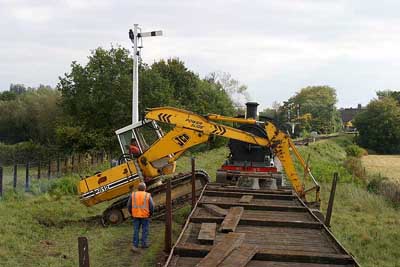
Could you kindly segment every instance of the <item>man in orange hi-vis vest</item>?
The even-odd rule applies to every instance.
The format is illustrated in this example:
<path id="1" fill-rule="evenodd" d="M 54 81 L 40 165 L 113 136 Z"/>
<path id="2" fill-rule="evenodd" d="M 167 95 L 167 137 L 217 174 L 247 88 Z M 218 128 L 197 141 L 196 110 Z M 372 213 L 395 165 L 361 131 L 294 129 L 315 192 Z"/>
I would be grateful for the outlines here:
<path id="1" fill-rule="evenodd" d="M 146 193 L 146 184 L 142 181 L 138 186 L 138 191 L 132 192 L 129 198 L 128 203 L 128 210 L 133 218 L 133 224 L 134 228 L 133 237 L 133 243 L 132 250 L 137 251 L 139 244 L 139 234 L 140 228 L 142 228 L 141 245 L 142 248 L 147 248 L 148 246 L 147 239 L 149 231 L 149 220 L 154 210 L 154 203 L 150 193 Z"/>

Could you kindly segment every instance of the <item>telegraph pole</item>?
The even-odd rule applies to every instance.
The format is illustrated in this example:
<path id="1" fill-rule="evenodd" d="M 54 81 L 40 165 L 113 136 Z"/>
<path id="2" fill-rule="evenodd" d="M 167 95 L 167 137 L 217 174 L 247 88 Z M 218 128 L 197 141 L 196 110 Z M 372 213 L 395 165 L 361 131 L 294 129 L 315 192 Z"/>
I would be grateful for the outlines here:
<path id="1" fill-rule="evenodd" d="M 139 82 L 138 72 L 139 64 L 140 50 L 143 46 L 142 45 L 142 37 L 162 36 L 162 31 L 141 32 L 141 29 L 138 24 L 134 24 L 134 29 L 129 29 L 129 37 L 133 45 L 133 73 L 132 104 L 132 124 L 138 122 L 139 120 L 138 102 Z M 140 42 L 140 47 L 139 45 Z"/>

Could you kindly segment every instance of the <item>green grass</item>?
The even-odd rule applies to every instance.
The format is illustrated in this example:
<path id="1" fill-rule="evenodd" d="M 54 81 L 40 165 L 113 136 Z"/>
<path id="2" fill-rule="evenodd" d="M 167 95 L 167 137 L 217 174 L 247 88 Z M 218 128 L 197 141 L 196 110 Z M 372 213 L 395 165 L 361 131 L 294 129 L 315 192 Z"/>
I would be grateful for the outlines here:
<path id="1" fill-rule="evenodd" d="M 400 251 L 398 248 L 400 237 L 400 211 L 392 202 L 388 201 L 386 197 L 371 193 L 366 190 L 366 181 L 360 180 L 349 172 L 343 165 L 347 159 L 345 149 L 351 142 L 350 136 L 341 136 L 334 139 L 324 140 L 299 149 L 304 157 L 310 154 L 311 167 L 314 174 L 321 183 L 321 202 L 322 211 L 325 212 L 327 205 L 333 172 L 338 171 L 340 179 L 336 192 L 333 215 L 331 225 L 331 229 L 336 237 L 344 246 L 347 250 L 353 254 L 363 267 L 374 266 L 400 266 Z"/>
<path id="2" fill-rule="evenodd" d="M 215 181 L 215 177 L 217 169 L 222 165 L 229 154 L 229 150 L 225 147 L 221 147 L 210 151 L 193 153 L 193 154 L 188 153 L 188 155 L 185 155 L 179 159 L 177 167 L 177 172 L 183 172 L 191 170 L 191 157 L 195 157 L 195 165 L 196 169 L 202 169 L 206 171 L 210 176 L 213 182 Z"/>
<path id="3" fill-rule="evenodd" d="M 138 255 L 132 254 L 129 250 L 132 233 L 132 227 L 130 222 L 114 227 L 104 228 L 93 221 L 83 220 L 102 213 L 108 203 L 103 203 L 90 208 L 81 205 L 77 197 L 71 190 L 71 186 L 79 177 L 69 176 L 48 187 L 53 189 L 52 194 L 47 193 L 43 194 L 8 193 L 0 203 L 0 266 L 78 266 L 77 238 L 81 235 L 89 238 L 90 259 L 92 266 L 155 266 L 164 245 L 164 225 L 162 221 L 152 221 L 150 232 L 151 248 Z M 343 165 L 346 159 L 345 147 L 352 141 L 347 137 L 339 137 L 332 140 L 325 140 L 299 149 L 305 159 L 309 153 L 311 166 L 316 177 L 321 181 L 322 211 L 326 209 L 333 172 L 339 170 L 340 180 L 337 190 L 331 228 L 338 240 L 355 256 L 362 266 L 400 266 L 400 251 L 398 247 L 400 236 L 400 212 L 394 205 L 383 197 L 366 191 L 366 184 L 350 174 Z M 190 156 L 196 156 L 196 169 L 204 169 L 214 178 L 215 172 L 223 162 L 228 153 L 227 148 L 220 148 L 212 151 L 183 156 L 179 161 L 177 170 L 181 172 L 190 170 Z M 174 239 L 177 237 L 190 209 L 186 207 L 174 215 Z"/>
<path id="4" fill-rule="evenodd" d="M 133 254 L 129 249 L 131 244 L 132 234 L 132 227 L 130 221 L 116 227 L 105 228 L 94 221 L 83 221 L 86 219 L 101 214 L 109 203 L 104 203 L 88 208 L 80 203 L 76 193 L 75 184 L 79 179 L 79 175 L 70 175 L 63 178 L 47 180 L 32 181 L 32 189 L 30 193 L 7 191 L 0 203 L 0 266 L 78 266 L 77 237 L 86 236 L 89 241 L 89 246 L 91 266 L 155 266 L 159 256 L 164 246 L 164 225 L 162 221 L 155 221 L 151 223 L 150 234 L 151 247 L 137 255 Z M 206 169 L 210 174 L 215 174 L 216 169 L 220 166 L 228 153 L 226 148 L 220 148 L 213 151 L 184 156 L 178 162 L 178 172 L 190 171 L 190 156 L 196 156 L 196 169 Z M 174 223 L 173 228 L 174 238 L 178 237 L 181 227 L 190 211 L 189 206 L 180 210 L 174 214 Z M 107 168 L 106 164 L 96 169 Z M 90 174 L 88 170 L 81 175 Z"/>

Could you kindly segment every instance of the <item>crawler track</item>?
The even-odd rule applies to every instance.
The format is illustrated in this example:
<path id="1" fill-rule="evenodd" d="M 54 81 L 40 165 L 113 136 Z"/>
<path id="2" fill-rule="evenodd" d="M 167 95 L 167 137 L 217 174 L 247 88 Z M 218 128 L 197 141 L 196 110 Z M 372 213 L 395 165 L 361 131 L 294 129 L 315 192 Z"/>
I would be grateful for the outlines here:
<path id="1" fill-rule="evenodd" d="M 198 266 L 208 267 L 217 266 L 246 266 L 250 267 L 263 266 L 286 267 L 342 267 L 359 266 L 355 259 L 346 251 L 329 230 L 295 194 L 289 189 L 267 190 L 254 190 L 235 187 L 228 187 L 221 184 L 211 183 L 204 188 L 195 208 L 191 214 L 165 265 L 169 267 L 177 266 L 181 267 Z M 236 222 L 230 219 L 240 217 Z"/>

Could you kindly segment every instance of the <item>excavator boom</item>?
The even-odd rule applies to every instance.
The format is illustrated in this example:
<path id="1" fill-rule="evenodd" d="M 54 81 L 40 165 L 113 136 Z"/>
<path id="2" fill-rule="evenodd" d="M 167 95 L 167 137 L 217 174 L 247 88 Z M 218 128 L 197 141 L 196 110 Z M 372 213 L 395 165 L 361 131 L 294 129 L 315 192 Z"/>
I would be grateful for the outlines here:
<path id="1" fill-rule="evenodd" d="M 303 168 L 305 176 L 310 175 L 315 185 L 312 189 L 316 189 L 316 202 L 319 202 L 319 186 L 312 175 L 308 167 L 287 134 L 280 130 L 272 122 L 259 122 L 254 119 L 248 119 L 234 118 L 213 114 L 206 116 L 202 116 L 189 111 L 171 107 L 160 107 L 147 110 L 143 123 L 126 127 L 117 132 L 123 151 L 128 139 L 134 138 L 142 143 L 140 149 L 143 153 L 136 160 L 128 160 L 117 166 L 98 174 L 81 180 L 78 187 L 80 194 L 81 200 L 85 205 L 89 206 L 121 196 L 131 191 L 142 179 L 148 182 L 158 177 L 174 173 L 176 161 L 186 150 L 199 144 L 207 142 L 212 135 L 233 139 L 263 147 L 271 148 L 280 161 L 287 176 L 297 194 L 305 200 L 305 193 L 312 190 L 305 190 L 302 182 L 296 170 L 291 154 L 292 151 Z M 222 121 L 243 124 L 256 124 L 262 127 L 266 133 L 266 137 L 261 137 L 242 130 L 218 123 Z M 155 121 L 166 123 L 175 126 L 168 133 L 164 134 Z M 149 136 L 153 136 L 150 143 L 146 142 Z M 121 140 L 125 140 L 125 144 L 121 144 Z"/>

